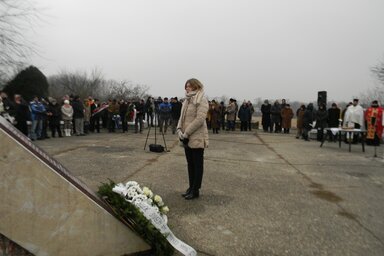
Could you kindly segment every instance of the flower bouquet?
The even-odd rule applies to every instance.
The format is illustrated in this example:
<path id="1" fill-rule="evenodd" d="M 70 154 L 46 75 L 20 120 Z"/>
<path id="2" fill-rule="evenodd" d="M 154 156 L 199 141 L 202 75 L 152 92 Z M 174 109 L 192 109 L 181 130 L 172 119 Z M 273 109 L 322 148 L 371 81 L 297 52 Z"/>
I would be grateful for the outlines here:
<path id="1" fill-rule="evenodd" d="M 168 213 L 169 209 L 164 203 L 162 199 L 159 195 L 155 195 L 148 187 L 141 188 L 139 184 L 135 181 L 128 181 L 125 185 L 121 183 L 118 184 L 113 187 L 112 191 L 124 197 L 126 201 L 135 205 L 142 202 L 146 203 L 156 212 L 160 213 L 166 224 L 167 222 L 167 218 L 166 213 Z"/>
<path id="2" fill-rule="evenodd" d="M 140 236 L 149 244 L 150 244 L 155 255 L 171 255 L 174 253 L 174 249 L 170 243 L 166 239 L 167 235 L 163 235 L 150 221 L 137 206 L 146 206 L 152 212 L 158 213 L 164 222 L 167 223 L 167 218 L 166 214 L 169 210 L 159 195 L 155 195 L 149 188 L 145 187 L 141 188 L 139 184 L 134 181 L 130 181 L 125 184 L 121 183 L 117 184 L 112 181 L 105 183 L 100 186 L 98 192 L 99 196 L 110 206 L 117 216 L 120 219 Z"/>

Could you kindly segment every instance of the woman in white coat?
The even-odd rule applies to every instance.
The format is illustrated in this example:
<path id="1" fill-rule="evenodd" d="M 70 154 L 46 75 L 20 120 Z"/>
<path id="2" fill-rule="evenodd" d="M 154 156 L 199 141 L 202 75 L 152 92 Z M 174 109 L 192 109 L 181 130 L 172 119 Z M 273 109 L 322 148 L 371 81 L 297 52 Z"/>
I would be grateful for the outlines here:
<path id="1" fill-rule="evenodd" d="M 208 145 L 208 133 L 207 126 L 205 121 L 209 107 L 208 102 L 205 96 L 203 86 L 201 82 L 193 78 L 186 81 L 185 85 L 186 97 L 183 103 L 180 118 L 178 123 L 177 130 L 180 141 L 182 141 L 184 146 L 188 169 L 189 187 L 186 192 L 181 195 L 187 200 L 195 199 L 199 197 L 199 190 L 201 187 L 204 165 L 204 150 Z"/>

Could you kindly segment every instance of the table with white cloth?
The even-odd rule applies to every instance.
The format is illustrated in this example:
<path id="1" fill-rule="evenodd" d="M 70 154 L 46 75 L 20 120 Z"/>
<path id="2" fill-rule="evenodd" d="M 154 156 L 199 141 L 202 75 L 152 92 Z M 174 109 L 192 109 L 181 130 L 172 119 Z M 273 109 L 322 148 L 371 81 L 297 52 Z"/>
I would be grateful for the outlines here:
<path id="1" fill-rule="evenodd" d="M 325 128 L 324 130 L 324 134 L 320 147 L 324 146 L 323 145 L 330 133 L 337 136 L 338 138 L 339 144 L 339 148 L 341 148 L 342 136 L 343 134 L 347 134 L 349 145 L 349 152 L 351 152 L 351 147 L 353 134 L 361 134 L 361 137 L 362 151 L 365 152 L 365 143 L 366 135 L 367 131 L 362 129 L 358 129 L 338 128 Z"/>

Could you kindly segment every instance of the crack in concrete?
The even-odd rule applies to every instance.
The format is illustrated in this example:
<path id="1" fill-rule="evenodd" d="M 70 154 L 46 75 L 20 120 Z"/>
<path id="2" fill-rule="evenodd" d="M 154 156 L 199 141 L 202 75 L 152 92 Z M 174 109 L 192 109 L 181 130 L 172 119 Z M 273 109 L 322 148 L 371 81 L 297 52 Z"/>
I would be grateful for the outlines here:
<path id="1" fill-rule="evenodd" d="M 52 154 L 51 156 L 55 156 L 54 157 L 59 155 L 73 151 L 74 151 L 81 148 L 86 148 L 90 146 L 76 146 L 78 147 L 74 147 L 63 150 L 57 152 Z"/>
<path id="2" fill-rule="evenodd" d="M 237 141 L 227 140 L 217 139 L 210 137 L 209 140 L 212 141 L 217 141 L 230 143 L 239 144 L 244 145 L 242 144 L 253 145 L 259 145 L 263 146 L 263 144 L 261 143 L 246 142 L 242 141 Z"/>
<path id="3" fill-rule="evenodd" d="M 237 159 L 228 158 L 224 159 L 212 157 L 204 157 L 205 160 L 221 162 L 242 162 L 261 163 L 271 164 L 280 165 L 284 165 L 287 163 L 265 161 L 259 160 Z M 332 167 L 336 167 L 341 166 L 346 167 L 344 166 L 359 167 L 381 167 L 381 164 L 380 166 L 372 165 L 360 165 L 352 164 L 350 165 L 346 164 L 340 165 L 342 164 L 322 164 L 316 163 L 318 164 L 300 163 L 292 163 L 296 166 L 315 166 Z"/>
<path id="4" fill-rule="evenodd" d="M 200 255 L 215 256 L 217 256 L 215 254 L 211 254 L 203 251 L 201 250 L 197 250 L 196 248 L 196 252 L 200 253 L 198 254 Z"/>

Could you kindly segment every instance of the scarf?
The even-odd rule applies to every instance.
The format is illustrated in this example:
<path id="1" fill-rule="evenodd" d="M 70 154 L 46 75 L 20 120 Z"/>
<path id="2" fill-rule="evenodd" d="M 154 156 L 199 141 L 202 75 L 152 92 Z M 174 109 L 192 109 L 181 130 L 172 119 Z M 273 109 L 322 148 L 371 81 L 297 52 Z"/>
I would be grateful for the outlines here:
<path id="1" fill-rule="evenodd" d="M 183 126 L 184 126 L 185 117 L 188 107 L 189 103 L 192 101 L 193 104 L 200 104 L 205 96 L 204 90 L 202 88 L 201 90 L 195 91 L 186 92 L 185 96 L 186 96 L 185 100 L 183 104 L 180 118 L 181 124 Z M 185 128 L 186 127 L 183 127 L 182 128 L 183 133 Z"/>

